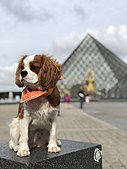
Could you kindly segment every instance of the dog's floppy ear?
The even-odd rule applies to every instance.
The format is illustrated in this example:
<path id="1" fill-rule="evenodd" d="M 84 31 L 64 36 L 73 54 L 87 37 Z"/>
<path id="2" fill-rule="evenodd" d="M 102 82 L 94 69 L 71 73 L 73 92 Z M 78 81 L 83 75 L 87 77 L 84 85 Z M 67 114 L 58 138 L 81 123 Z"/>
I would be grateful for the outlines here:
<path id="1" fill-rule="evenodd" d="M 43 55 L 42 60 L 42 66 L 39 73 L 39 77 L 40 79 L 41 85 L 47 87 L 45 88 L 50 88 L 55 87 L 55 86 L 57 82 L 60 78 L 61 76 L 62 68 L 60 64 L 56 61 L 54 60 L 50 57 Z"/>
<path id="2" fill-rule="evenodd" d="M 15 77 L 15 82 L 18 87 L 23 87 L 23 82 L 21 82 L 20 77 L 21 72 L 23 68 L 23 61 L 27 56 L 28 55 L 24 55 L 19 62 L 15 75 L 16 79 Z"/>

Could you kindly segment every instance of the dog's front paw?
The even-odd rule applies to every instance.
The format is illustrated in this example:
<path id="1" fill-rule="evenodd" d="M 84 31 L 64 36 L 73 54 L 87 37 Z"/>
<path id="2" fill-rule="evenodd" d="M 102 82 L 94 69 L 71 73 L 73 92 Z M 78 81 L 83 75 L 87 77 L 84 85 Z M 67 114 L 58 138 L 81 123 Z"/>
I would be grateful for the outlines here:
<path id="1" fill-rule="evenodd" d="M 15 145 L 12 141 L 11 139 L 9 143 L 9 148 L 14 150 L 16 153 L 19 149 L 19 145 Z"/>
<path id="2" fill-rule="evenodd" d="M 61 151 L 61 148 L 56 145 L 48 145 L 48 152 L 51 153 L 56 153 Z"/>
<path id="3" fill-rule="evenodd" d="M 17 156 L 23 157 L 31 155 L 30 154 L 29 148 L 26 148 L 22 147 L 20 148 L 19 149 L 17 153 Z"/>

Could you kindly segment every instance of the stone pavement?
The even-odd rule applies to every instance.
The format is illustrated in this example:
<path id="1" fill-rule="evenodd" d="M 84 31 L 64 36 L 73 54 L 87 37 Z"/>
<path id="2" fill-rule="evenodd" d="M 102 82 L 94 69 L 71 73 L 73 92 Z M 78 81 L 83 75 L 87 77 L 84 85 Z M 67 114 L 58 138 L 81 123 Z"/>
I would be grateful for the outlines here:
<path id="1" fill-rule="evenodd" d="M 127 133 L 111 125 L 100 120 L 85 113 L 79 109 L 74 107 L 71 105 L 67 106 L 66 104 L 62 103 L 61 106 L 61 116 L 59 116 L 57 121 L 58 125 L 58 138 L 78 141 L 89 142 L 100 144 L 102 145 L 103 155 L 103 169 L 127 169 Z M 9 140 L 8 133 L 8 125 L 12 118 L 13 117 L 15 117 L 18 105 L 0 105 L 0 142 L 8 141 Z"/>

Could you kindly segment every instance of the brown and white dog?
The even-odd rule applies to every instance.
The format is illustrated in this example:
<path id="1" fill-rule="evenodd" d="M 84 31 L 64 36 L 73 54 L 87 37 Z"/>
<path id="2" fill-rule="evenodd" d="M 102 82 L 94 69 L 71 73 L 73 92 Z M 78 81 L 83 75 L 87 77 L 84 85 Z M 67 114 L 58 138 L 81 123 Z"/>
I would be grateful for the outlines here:
<path id="1" fill-rule="evenodd" d="M 34 55 L 26 56 L 28 55 L 22 57 L 17 68 L 16 75 L 16 84 L 20 87 L 25 87 L 25 93 L 26 89 L 33 97 L 35 91 L 35 95 L 39 92 L 39 96 L 34 97 L 34 99 L 29 98 L 29 94 L 26 98 L 30 100 L 22 100 L 19 105 L 18 114 L 16 118 L 14 118 L 10 125 L 10 136 L 11 138 L 9 143 L 9 147 L 15 151 L 16 151 L 18 156 L 26 156 L 30 155 L 30 147 L 44 147 L 46 144 L 48 148 L 48 152 L 52 152 L 56 153 L 62 151 L 58 144 L 56 133 L 56 120 L 57 114 L 59 110 L 60 99 L 60 95 L 56 85 L 61 76 L 62 69 L 60 64 L 47 55 Z M 42 95 L 40 94 L 42 91 Z"/>

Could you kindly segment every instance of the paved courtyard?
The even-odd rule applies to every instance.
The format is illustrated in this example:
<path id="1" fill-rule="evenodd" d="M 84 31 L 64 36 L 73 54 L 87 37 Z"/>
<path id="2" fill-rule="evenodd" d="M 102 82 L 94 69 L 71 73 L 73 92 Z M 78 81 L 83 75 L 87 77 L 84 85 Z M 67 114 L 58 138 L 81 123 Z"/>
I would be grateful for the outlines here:
<path id="1" fill-rule="evenodd" d="M 90 104 L 84 103 L 83 110 L 85 112 L 93 116 L 109 123 L 112 125 L 117 127 L 127 132 L 127 102 L 123 101 L 125 102 L 112 102 L 108 101 L 110 102 L 90 102 Z M 79 108 L 79 103 L 77 102 L 75 102 L 71 104 L 75 106 L 75 107 Z"/>
<path id="2" fill-rule="evenodd" d="M 58 117 L 58 137 L 62 139 L 74 140 L 77 141 L 90 142 L 97 143 L 102 145 L 103 153 L 103 169 L 127 169 L 127 132 L 115 126 L 101 120 L 92 116 L 84 111 L 81 110 L 77 108 L 72 105 L 67 105 L 63 103 L 61 105 L 61 116 Z M 15 117 L 18 106 L 19 105 L 0 105 L 0 142 L 4 142 L 9 140 L 8 132 L 9 128 L 8 126 L 12 118 Z"/>

